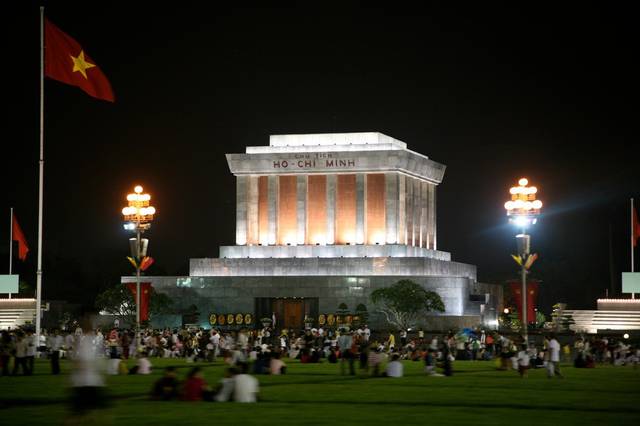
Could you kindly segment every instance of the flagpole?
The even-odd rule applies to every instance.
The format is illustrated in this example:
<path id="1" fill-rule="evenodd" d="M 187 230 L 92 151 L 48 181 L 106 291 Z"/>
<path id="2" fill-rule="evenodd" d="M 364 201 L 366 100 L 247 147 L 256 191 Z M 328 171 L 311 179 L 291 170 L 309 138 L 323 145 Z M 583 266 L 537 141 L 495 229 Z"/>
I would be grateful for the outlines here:
<path id="1" fill-rule="evenodd" d="M 38 217 L 38 247 L 37 270 L 36 299 L 36 326 L 35 335 L 39 340 L 41 329 L 41 300 L 42 278 L 42 249 L 43 227 L 43 184 L 44 162 L 44 64 L 44 6 L 40 6 L 40 30 L 41 34 L 40 41 L 40 118 L 39 141 L 40 145 L 39 162 L 39 194 Z"/>
<path id="2" fill-rule="evenodd" d="M 635 199 L 631 198 L 630 222 L 631 228 L 631 236 L 630 240 L 631 244 L 630 248 L 631 250 L 631 272 L 634 272 L 634 241 L 635 243 L 634 234 L 634 200 Z M 635 299 L 635 293 L 632 292 L 632 299 Z"/>
<path id="3" fill-rule="evenodd" d="M 13 207 L 11 207 L 10 210 L 10 228 L 9 249 L 9 275 L 13 274 L 12 273 L 12 260 L 13 238 Z M 10 291 L 7 298 L 11 299 L 11 292 Z"/>
<path id="4" fill-rule="evenodd" d="M 13 207 L 11 207 L 10 210 L 10 227 L 9 248 L 9 275 L 13 274 L 12 273 L 12 258 L 13 238 Z"/>

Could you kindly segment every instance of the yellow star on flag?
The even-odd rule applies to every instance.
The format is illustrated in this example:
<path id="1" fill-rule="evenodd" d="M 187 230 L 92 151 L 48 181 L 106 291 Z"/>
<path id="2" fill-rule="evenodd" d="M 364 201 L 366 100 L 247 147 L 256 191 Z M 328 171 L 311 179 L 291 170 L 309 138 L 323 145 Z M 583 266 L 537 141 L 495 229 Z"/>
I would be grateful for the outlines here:
<path id="1" fill-rule="evenodd" d="M 81 73 L 85 79 L 88 79 L 86 72 L 86 70 L 94 67 L 97 65 L 87 62 L 85 59 L 83 50 L 82 49 L 77 57 L 70 55 L 72 59 L 73 63 L 73 68 L 72 73 L 77 71 Z"/>

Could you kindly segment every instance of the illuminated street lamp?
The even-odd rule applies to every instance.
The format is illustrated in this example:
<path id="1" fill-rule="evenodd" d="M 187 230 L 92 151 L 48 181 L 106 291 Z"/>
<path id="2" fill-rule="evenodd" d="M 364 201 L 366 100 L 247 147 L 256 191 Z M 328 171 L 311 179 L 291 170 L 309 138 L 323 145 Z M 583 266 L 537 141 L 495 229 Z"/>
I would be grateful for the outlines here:
<path id="1" fill-rule="evenodd" d="M 527 186 L 529 183 L 526 178 L 521 178 L 518 182 L 519 186 L 515 186 L 510 188 L 511 199 L 504 204 L 510 223 L 521 229 L 521 233 L 516 236 L 518 252 L 520 259 L 522 287 L 521 291 L 522 301 L 522 317 L 523 337 L 526 343 L 528 343 L 528 335 L 526 277 L 528 266 L 529 268 L 532 262 L 527 262 L 530 255 L 530 236 L 526 232 L 527 228 L 535 224 L 538 216 L 542 207 L 542 202 L 536 198 L 537 190 L 536 186 Z M 534 256 L 531 260 L 535 260 Z"/>
<path id="2" fill-rule="evenodd" d="M 141 239 L 142 233 L 150 228 L 155 212 L 155 208 L 150 205 L 151 196 L 143 192 L 142 186 L 138 185 L 134 187 L 134 192 L 127 195 L 128 206 L 124 207 L 122 210 L 125 222 L 124 226 L 125 230 L 134 231 L 137 237 L 130 239 L 131 255 L 135 259 L 136 269 L 136 329 L 140 330 L 140 281 L 141 261 L 146 255 L 148 244 L 148 239 Z"/>

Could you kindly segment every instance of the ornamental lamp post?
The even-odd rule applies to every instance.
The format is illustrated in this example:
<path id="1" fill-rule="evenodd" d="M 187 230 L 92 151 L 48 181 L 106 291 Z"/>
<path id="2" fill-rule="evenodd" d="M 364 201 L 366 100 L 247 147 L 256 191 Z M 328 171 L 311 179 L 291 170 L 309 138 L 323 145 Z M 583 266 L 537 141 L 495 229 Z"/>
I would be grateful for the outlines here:
<path id="1" fill-rule="evenodd" d="M 526 277 L 527 271 L 535 257 L 528 261 L 531 255 L 530 250 L 530 235 L 526 234 L 527 228 L 535 224 L 538 216 L 542 207 L 542 202 L 536 198 L 537 190 L 536 186 L 526 186 L 530 183 L 525 177 L 518 180 L 518 185 L 510 188 L 511 199 L 504 204 L 510 222 L 522 231 L 516 235 L 516 239 L 519 258 L 518 262 L 521 267 L 521 278 L 522 286 L 521 290 L 522 304 L 522 329 L 524 341 L 528 346 L 527 296 L 526 287 Z"/>
<path id="2" fill-rule="evenodd" d="M 135 259 L 136 271 L 136 329 L 138 334 L 140 327 L 140 281 L 141 261 L 146 255 L 148 244 L 148 239 L 142 239 L 141 235 L 151 227 L 151 222 L 154 218 L 155 208 L 150 205 L 151 194 L 143 193 L 143 186 L 137 185 L 134 189 L 134 193 L 128 194 L 126 198 L 128 205 L 121 210 L 125 221 L 124 230 L 133 231 L 137 234 L 135 238 L 130 238 L 131 256 Z"/>

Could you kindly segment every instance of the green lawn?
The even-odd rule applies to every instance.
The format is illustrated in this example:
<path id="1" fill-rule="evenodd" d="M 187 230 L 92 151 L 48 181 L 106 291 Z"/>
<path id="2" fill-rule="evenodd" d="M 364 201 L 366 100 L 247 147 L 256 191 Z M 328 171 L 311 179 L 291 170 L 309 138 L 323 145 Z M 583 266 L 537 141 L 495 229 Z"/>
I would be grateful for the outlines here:
<path id="1" fill-rule="evenodd" d="M 70 419 L 67 401 L 69 365 L 63 361 L 63 375 L 51 376 L 45 360 L 36 363 L 36 375 L 29 377 L 0 377 L 0 424 L 22 425 L 45 424 L 113 424 L 160 425 L 172 423 L 181 426 L 188 424 L 303 424 L 307 425 L 374 424 L 392 425 L 402 422 L 406 424 L 527 425 L 571 424 L 626 425 L 640 425 L 640 368 L 622 367 L 599 367 L 595 369 L 576 369 L 564 365 L 565 379 L 547 379 L 543 370 L 530 371 L 529 378 L 521 380 L 515 371 L 497 371 L 493 362 L 454 362 L 454 377 L 426 377 L 422 372 L 422 363 L 405 362 L 405 377 L 400 379 L 339 376 L 339 366 L 327 363 L 316 365 L 287 361 L 290 370 L 286 376 L 259 376 L 261 401 L 257 404 L 164 402 L 148 401 L 147 394 L 153 381 L 161 375 L 161 367 L 171 364 L 178 367 L 182 378 L 192 365 L 180 360 L 151 360 L 156 367 L 152 376 L 112 376 L 108 378 L 108 390 L 113 400 L 110 408 L 97 411 L 82 419 Z M 222 375 L 224 367 L 220 362 L 205 368 L 205 379 L 214 385 Z"/>

